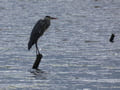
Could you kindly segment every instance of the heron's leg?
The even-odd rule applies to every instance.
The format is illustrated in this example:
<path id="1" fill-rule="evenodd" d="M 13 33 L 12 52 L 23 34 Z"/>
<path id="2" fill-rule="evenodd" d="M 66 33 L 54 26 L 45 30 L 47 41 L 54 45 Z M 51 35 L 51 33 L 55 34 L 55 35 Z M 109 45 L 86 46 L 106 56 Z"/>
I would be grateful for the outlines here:
<path id="1" fill-rule="evenodd" d="M 37 47 L 36 49 L 36 56 L 37 54 Z"/>
<path id="2" fill-rule="evenodd" d="M 35 46 L 36 44 L 36 54 L 40 54 L 37 44 L 36 42 Z"/>
<path id="3" fill-rule="evenodd" d="M 38 54 L 38 50 L 37 43 L 35 44 L 36 48 L 36 56 Z"/>

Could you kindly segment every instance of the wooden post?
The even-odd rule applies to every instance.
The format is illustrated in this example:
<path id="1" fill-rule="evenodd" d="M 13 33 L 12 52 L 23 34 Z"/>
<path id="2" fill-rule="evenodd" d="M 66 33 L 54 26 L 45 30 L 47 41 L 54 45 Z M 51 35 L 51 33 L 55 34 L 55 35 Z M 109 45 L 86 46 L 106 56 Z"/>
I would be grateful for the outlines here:
<path id="1" fill-rule="evenodd" d="M 38 54 L 37 56 L 36 54 L 36 59 L 34 63 L 32 68 L 34 69 L 38 69 L 39 64 L 41 61 L 42 56 L 43 58 L 42 54 Z"/>
<path id="2" fill-rule="evenodd" d="M 113 43 L 114 42 L 114 38 L 115 36 L 116 35 L 112 34 L 109 40 L 109 41 Z"/>

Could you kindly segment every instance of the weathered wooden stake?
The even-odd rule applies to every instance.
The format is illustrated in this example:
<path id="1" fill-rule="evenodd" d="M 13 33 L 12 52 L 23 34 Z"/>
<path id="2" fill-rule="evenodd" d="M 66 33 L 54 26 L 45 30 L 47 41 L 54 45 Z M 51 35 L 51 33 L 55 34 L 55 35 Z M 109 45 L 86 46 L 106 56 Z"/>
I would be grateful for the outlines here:
<path id="1" fill-rule="evenodd" d="M 37 56 L 36 54 L 36 59 L 34 63 L 32 68 L 34 69 L 38 69 L 39 63 L 41 62 L 41 58 L 44 56 L 42 54 L 38 54 Z"/>
<path id="2" fill-rule="evenodd" d="M 112 34 L 109 40 L 109 41 L 113 43 L 114 42 L 114 38 L 115 36 L 116 35 Z"/>

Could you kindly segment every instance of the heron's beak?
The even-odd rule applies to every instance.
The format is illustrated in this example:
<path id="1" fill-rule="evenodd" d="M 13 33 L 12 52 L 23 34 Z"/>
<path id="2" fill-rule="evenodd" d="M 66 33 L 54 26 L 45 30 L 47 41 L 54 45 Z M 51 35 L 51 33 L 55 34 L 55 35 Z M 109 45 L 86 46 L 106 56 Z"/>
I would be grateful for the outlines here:
<path id="1" fill-rule="evenodd" d="M 56 19 L 58 18 L 50 17 L 50 19 Z"/>

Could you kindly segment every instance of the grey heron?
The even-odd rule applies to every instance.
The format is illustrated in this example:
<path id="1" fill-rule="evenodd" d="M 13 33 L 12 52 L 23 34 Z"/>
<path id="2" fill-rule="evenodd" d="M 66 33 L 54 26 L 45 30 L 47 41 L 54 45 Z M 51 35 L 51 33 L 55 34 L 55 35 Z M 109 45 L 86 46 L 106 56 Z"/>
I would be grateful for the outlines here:
<path id="1" fill-rule="evenodd" d="M 34 44 L 35 44 L 36 48 L 36 55 L 39 54 L 40 54 L 37 43 L 39 38 L 41 37 L 48 28 L 50 25 L 50 20 L 54 19 L 58 19 L 50 16 L 45 16 L 45 18 L 43 19 L 38 20 L 38 21 L 33 28 L 31 33 L 29 42 L 28 43 L 28 49 L 29 51 Z"/>

